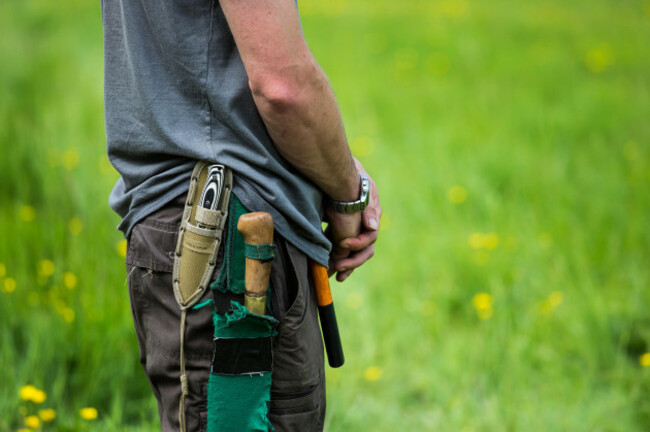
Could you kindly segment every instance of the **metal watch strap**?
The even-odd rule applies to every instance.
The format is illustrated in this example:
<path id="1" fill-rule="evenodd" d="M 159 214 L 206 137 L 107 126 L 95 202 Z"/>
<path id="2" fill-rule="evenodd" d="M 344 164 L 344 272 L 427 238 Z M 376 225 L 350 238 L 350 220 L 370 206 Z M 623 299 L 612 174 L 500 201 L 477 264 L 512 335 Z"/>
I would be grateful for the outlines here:
<path id="1" fill-rule="evenodd" d="M 360 186 L 360 197 L 358 200 L 350 202 L 345 202 L 328 199 L 327 204 L 331 209 L 339 213 L 350 214 L 363 211 L 368 205 L 369 199 L 369 181 L 366 175 L 360 172 L 360 177 L 361 181 Z"/>

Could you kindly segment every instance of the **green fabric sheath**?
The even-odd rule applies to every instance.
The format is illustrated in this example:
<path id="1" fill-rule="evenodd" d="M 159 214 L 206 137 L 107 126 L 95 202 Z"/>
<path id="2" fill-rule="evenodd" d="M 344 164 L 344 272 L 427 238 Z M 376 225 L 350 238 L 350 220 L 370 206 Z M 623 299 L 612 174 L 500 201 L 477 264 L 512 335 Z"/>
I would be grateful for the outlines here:
<path id="1" fill-rule="evenodd" d="M 272 374 L 268 372 L 260 373 L 236 375 L 226 375 L 210 374 L 208 385 L 208 398 L 207 403 L 208 419 L 207 432 L 269 431 L 273 427 L 267 417 L 267 405 L 270 400 L 271 378 Z M 232 310 L 224 315 L 214 313 L 215 338 L 252 338 L 269 337 L 277 335 L 275 328 L 278 322 L 272 317 L 253 314 L 237 301 L 231 301 Z"/>
<path id="2" fill-rule="evenodd" d="M 211 284 L 211 289 L 215 289 L 223 293 L 229 291 L 236 294 L 241 294 L 245 292 L 245 259 L 244 255 L 245 245 L 244 239 L 237 229 L 237 223 L 241 215 L 248 213 L 248 211 L 234 194 L 231 194 L 229 205 L 228 220 L 225 236 L 224 262 L 216 281 Z"/>
<path id="3" fill-rule="evenodd" d="M 207 432 L 229 432 L 268 431 L 274 429 L 267 417 L 271 386 L 271 372 L 235 375 L 222 375 L 211 373 L 208 384 L 207 408 L 208 414 L 207 423 Z M 255 259 L 272 259 L 275 255 L 274 245 L 265 245 L 250 252 L 250 245 L 246 245 L 242 236 L 237 229 L 238 217 L 249 212 L 233 193 L 229 205 L 229 212 L 224 245 L 224 261 L 216 281 L 210 287 L 223 293 L 229 292 L 240 294 L 245 293 L 245 256 L 253 252 Z M 225 314 L 213 313 L 214 338 L 260 338 L 276 336 L 278 320 L 269 315 L 263 316 L 251 313 L 239 302 L 231 300 L 231 310 Z M 205 306 L 212 303 L 208 300 L 199 306 Z M 271 306 L 269 300 L 267 308 Z"/>
<path id="4" fill-rule="evenodd" d="M 213 318 L 215 329 L 214 338 L 249 338 L 268 337 L 277 335 L 275 328 L 279 322 L 270 315 L 260 315 L 254 314 L 249 311 L 242 305 L 235 301 L 231 301 L 231 305 L 232 311 L 224 315 L 214 314 Z"/>
<path id="5" fill-rule="evenodd" d="M 267 403 L 270 399 L 271 373 L 266 372 L 258 375 L 238 375 L 232 376 L 211 374 L 208 383 L 208 397 L 207 432 L 239 432 L 260 431 L 267 432 L 273 428 L 267 417 Z"/>

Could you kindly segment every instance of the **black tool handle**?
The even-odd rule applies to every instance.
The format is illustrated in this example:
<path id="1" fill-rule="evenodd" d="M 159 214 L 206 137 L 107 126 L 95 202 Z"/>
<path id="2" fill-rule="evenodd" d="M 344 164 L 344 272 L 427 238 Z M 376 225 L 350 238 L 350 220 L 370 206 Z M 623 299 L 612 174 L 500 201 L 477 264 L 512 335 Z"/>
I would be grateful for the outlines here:
<path id="1" fill-rule="evenodd" d="M 338 368 L 344 364 L 344 358 L 343 351 L 331 293 L 327 269 L 314 261 L 310 261 L 310 265 L 319 312 L 321 327 L 329 364 L 333 368 Z"/>
<path id="2" fill-rule="evenodd" d="M 337 368 L 343 365 L 345 361 L 334 307 L 333 302 L 327 305 L 318 307 L 322 333 L 330 367 Z"/>

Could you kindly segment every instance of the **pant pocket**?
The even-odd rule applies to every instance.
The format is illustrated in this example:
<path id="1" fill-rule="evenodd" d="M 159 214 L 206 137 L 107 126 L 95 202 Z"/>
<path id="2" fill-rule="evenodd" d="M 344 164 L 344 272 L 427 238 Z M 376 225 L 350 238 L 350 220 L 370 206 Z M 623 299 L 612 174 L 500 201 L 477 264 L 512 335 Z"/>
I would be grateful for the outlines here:
<path id="1" fill-rule="evenodd" d="M 319 407 L 320 400 L 316 397 L 318 392 L 318 385 L 314 384 L 299 390 L 293 391 L 283 391 L 285 392 L 275 391 L 271 391 L 271 412 L 278 414 L 297 414 L 313 410 Z"/>
<path id="2" fill-rule="evenodd" d="M 292 272 L 290 276 L 286 275 L 285 280 L 297 283 L 295 300 L 288 310 L 282 315 L 278 329 L 278 335 L 274 342 L 273 385 L 273 392 L 285 392 L 307 387 L 318 383 L 319 378 L 323 373 L 324 353 L 317 313 L 317 307 L 309 278 L 307 257 L 287 242 L 285 258 L 289 265 L 285 266 L 286 272 Z"/>
<path id="3" fill-rule="evenodd" d="M 275 432 L 305 432 L 318 431 L 322 430 L 322 426 L 324 414 L 324 406 L 321 406 L 322 394 L 322 388 L 318 385 L 312 385 L 295 391 L 283 392 L 272 392 L 269 413 L 269 419 L 275 428 Z"/>

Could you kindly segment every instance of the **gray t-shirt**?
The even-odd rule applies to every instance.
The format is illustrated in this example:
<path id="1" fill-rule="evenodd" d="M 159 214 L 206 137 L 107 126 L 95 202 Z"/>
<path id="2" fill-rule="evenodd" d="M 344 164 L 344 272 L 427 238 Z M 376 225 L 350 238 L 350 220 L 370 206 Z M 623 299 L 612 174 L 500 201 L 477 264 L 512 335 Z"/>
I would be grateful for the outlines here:
<path id="1" fill-rule="evenodd" d="M 277 151 L 256 108 L 241 59 L 222 11 L 217 0 L 102 0 L 105 60 L 105 111 L 108 155 L 113 165 L 121 175 L 109 198 L 109 205 L 123 218 L 119 228 L 128 236 L 133 226 L 144 217 L 187 191 L 192 170 L 197 159 L 228 165 L 234 172 L 234 193 L 250 211 L 269 211 L 272 215 L 278 232 L 302 251 L 322 264 L 327 264 L 330 243 L 321 231 L 322 192 L 292 167 Z"/>

